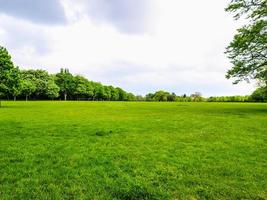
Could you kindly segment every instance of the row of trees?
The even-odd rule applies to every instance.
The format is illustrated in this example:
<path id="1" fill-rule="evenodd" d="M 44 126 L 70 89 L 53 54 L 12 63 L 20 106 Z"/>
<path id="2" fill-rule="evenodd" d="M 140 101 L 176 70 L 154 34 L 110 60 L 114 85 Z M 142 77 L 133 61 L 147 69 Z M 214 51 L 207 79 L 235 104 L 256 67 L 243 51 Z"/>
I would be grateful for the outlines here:
<path id="1" fill-rule="evenodd" d="M 178 97 L 175 93 L 171 93 L 164 91 L 158 91 L 154 93 L 150 93 L 146 95 L 146 97 L 142 100 L 147 101 L 162 101 L 189 102 L 263 102 L 267 101 L 267 88 L 258 88 L 252 95 L 240 96 L 241 95 L 231 96 L 218 96 L 210 97 L 206 98 L 202 97 L 201 93 L 197 92 L 188 96 L 186 94 L 179 96 Z"/>
<path id="2" fill-rule="evenodd" d="M 50 74 L 44 70 L 21 70 L 17 67 L 14 66 L 11 60 L 11 57 L 8 52 L 4 47 L 0 47 L 0 97 L 2 98 L 9 99 L 14 98 L 14 100 L 23 98 L 27 100 L 30 99 L 40 100 L 47 99 L 82 100 L 100 100 L 123 101 L 129 101 L 136 100 L 136 96 L 131 93 L 128 93 L 122 89 L 118 87 L 108 86 L 102 85 L 101 83 L 90 81 L 84 77 L 79 75 L 74 75 L 70 73 L 68 69 L 61 69 L 59 73 L 55 74 Z"/>
<path id="3" fill-rule="evenodd" d="M 180 102 L 200 102 L 205 100 L 201 95 L 201 93 L 197 92 L 188 96 L 185 94 L 181 96 L 178 96 L 174 93 L 170 93 L 166 91 L 161 90 L 154 93 L 149 93 L 145 96 L 144 100 L 147 101 L 166 101 L 175 102 L 173 101 Z"/>
<path id="4" fill-rule="evenodd" d="M 135 100 L 135 95 L 126 92 L 120 88 L 116 88 L 112 86 L 106 86 L 99 83 L 87 80 L 85 77 L 78 75 L 75 76 L 70 73 L 68 69 L 61 69 L 59 73 L 55 74 L 50 74 L 44 70 L 18 70 L 18 84 L 8 91 L 4 95 L 7 99 L 14 98 L 14 100 L 23 98 L 27 100 L 30 99 L 38 100 L 53 99 L 76 100 L 101 100 L 122 101 L 126 101 Z"/>
<path id="5" fill-rule="evenodd" d="M 141 96 L 136 96 L 132 93 L 128 93 L 119 87 L 107 86 L 101 84 L 101 83 L 90 81 L 83 76 L 71 74 L 68 69 L 61 69 L 59 73 L 55 74 L 50 74 L 44 70 L 21 70 L 13 65 L 11 58 L 6 49 L 0 46 L 0 97 L 6 99 L 25 99 L 42 100 L 53 99 L 76 100 L 125 101 L 154 101 L 187 102 L 201 102 L 205 101 L 210 102 L 237 102 L 260 101 L 267 101 L 267 87 L 258 88 L 251 96 L 231 96 L 215 97 L 203 98 L 201 93 L 197 92 L 188 96 L 185 94 L 178 97 L 175 93 L 171 93 L 161 90 L 154 93 L 148 93 L 145 97 Z"/>

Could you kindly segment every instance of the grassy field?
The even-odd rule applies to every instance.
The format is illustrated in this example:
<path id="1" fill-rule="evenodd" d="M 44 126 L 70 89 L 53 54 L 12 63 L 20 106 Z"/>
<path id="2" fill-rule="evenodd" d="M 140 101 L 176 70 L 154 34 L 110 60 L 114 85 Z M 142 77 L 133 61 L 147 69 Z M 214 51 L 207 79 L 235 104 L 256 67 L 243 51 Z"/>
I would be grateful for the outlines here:
<path id="1" fill-rule="evenodd" d="M 163 103 L 131 102 L 3 102 L 4 107 L 0 108 L 0 199 L 130 199 L 259 199 L 267 199 L 267 104 L 239 103 Z"/>

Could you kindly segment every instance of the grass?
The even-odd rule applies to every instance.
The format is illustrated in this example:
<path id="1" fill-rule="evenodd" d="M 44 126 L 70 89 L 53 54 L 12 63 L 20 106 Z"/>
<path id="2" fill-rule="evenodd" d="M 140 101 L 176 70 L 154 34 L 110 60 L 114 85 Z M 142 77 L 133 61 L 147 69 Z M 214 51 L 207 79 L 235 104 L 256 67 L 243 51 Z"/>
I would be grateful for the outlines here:
<path id="1" fill-rule="evenodd" d="M 126 199 L 130 200 L 141 199 L 267 199 L 267 104 L 245 103 L 159 103 L 137 102 L 58 102 L 3 102 L 4 107 L 0 108 L 0 199 Z"/>

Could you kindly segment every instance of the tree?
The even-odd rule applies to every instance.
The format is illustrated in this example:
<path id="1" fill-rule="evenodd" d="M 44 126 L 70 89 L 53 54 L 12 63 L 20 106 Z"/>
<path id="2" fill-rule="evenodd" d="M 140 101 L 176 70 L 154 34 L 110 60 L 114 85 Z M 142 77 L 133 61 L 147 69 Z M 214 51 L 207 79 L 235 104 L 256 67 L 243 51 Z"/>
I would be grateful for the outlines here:
<path id="1" fill-rule="evenodd" d="M 260 101 L 264 102 L 262 101 L 267 101 L 267 87 L 261 87 L 259 88 L 252 93 L 251 97 L 253 101 Z"/>
<path id="2" fill-rule="evenodd" d="M 154 98 L 154 94 L 152 93 L 148 93 L 145 97 L 146 101 L 153 101 Z"/>
<path id="3" fill-rule="evenodd" d="M 51 78 L 47 71 L 38 69 L 36 70 L 31 69 L 29 70 L 22 70 L 21 73 L 21 77 L 22 79 L 31 81 L 35 86 L 35 90 L 33 94 L 30 94 L 34 97 L 33 98 L 39 99 L 43 99 L 47 97 L 47 92 L 48 82 L 51 81 Z"/>
<path id="4" fill-rule="evenodd" d="M 28 100 L 29 96 L 33 94 L 36 90 L 36 87 L 34 83 L 30 80 L 25 79 L 21 81 L 21 94 L 25 95 L 26 101 Z"/>
<path id="5" fill-rule="evenodd" d="M 167 96 L 167 100 L 170 101 L 175 101 L 176 99 L 176 94 L 175 93 L 171 93 L 173 94 L 170 94 Z"/>
<path id="6" fill-rule="evenodd" d="M 195 92 L 195 93 L 190 95 L 190 97 L 191 97 L 193 101 L 198 102 L 203 101 L 202 94 L 199 92 Z"/>
<path id="7" fill-rule="evenodd" d="M 168 95 L 169 97 L 170 93 L 165 91 L 159 90 L 161 91 L 157 91 L 154 95 L 153 99 L 157 101 L 167 101 L 168 99 Z"/>
<path id="8" fill-rule="evenodd" d="M 75 86 L 74 93 L 77 99 L 80 97 L 87 97 L 88 95 L 88 91 L 87 93 L 88 87 L 88 80 L 85 78 L 81 76 L 75 76 L 74 78 Z"/>
<path id="9" fill-rule="evenodd" d="M 56 84 L 52 78 L 47 82 L 46 89 L 46 94 L 48 98 L 53 99 L 58 98 L 60 89 Z"/>
<path id="10" fill-rule="evenodd" d="M 64 99 L 66 102 L 68 94 L 72 93 L 74 91 L 75 83 L 74 85 L 74 80 L 72 75 L 69 71 L 68 69 L 62 69 L 61 68 L 60 73 L 56 74 L 56 84 L 59 86 L 61 94 L 64 96 Z"/>
<path id="11" fill-rule="evenodd" d="M 233 41 L 229 45 L 226 50 L 226 54 L 227 54 L 230 60 L 233 65 L 232 69 L 228 70 L 226 78 L 237 78 L 233 83 L 237 83 L 243 80 L 249 81 L 250 79 L 254 79 L 262 81 L 267 84 L 267 0 L 232 0 L 226 9 L 227 12 L 231 12 L 235 14 L 233 18 L 238 19 L 244 15 L 247 20 L 247 25 L 244 25 L 242 28 L 238 29 L 238 33 L 234 37 Z"/>
<path id="12" fill-rule="evenodd" d="M 0 98 L 5 95 L 13 93 L 13 89 L 17 88 L 17 87 L 19 83 L 18 72 L 18 68 L 15 68 L 12 61 L 11 62 L 11 57 L 5 47 L 0 46 Z M 0 101 L 0 108 L 1 106 L 1 99 Z"/>
<path id="13" fill-rule="evenodd" d="M 118 87 L 117 86 L 116 90 L 118 93 L 119 99 L 117 100 L 122 101 L 126 101 L 127 99 L 127 93 L 122 89 Z"/>
<path id="14" fill-rule="evenodd" d="M 108 86 L 110 90 L 111 98 L 112 101 L 118 101 L 119 99 L 119 94 L 117 90 L 115 90 L 117 89 L 112 86 Z"/>

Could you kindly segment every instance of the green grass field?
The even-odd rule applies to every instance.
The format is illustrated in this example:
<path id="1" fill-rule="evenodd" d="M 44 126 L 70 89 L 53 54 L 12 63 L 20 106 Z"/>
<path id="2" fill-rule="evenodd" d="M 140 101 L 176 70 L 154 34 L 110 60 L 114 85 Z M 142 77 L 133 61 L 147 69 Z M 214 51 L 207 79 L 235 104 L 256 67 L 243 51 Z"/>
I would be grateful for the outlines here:
<path id="1" fill-rule="evenodd" d="M 0 199 L 130 199 L 259 199 L 267 199 L 267 104 L 239 103 L 159 103 L 137 102 L 3 102 L 4 107 L 0 108 Z"/>

